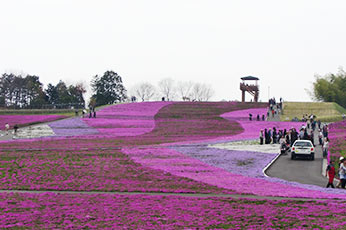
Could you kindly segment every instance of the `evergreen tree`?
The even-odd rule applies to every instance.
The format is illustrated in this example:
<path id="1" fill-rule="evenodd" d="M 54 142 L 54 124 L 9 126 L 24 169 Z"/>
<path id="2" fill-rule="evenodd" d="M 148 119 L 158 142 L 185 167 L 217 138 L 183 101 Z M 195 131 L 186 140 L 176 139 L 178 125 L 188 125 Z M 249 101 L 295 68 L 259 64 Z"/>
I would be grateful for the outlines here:
<path id="1" fill-rule="evenodd" d="M 100 105 L 111 104 L 125 101 L 127 97 L 126 94 L 126 90 L 123 84 L 121 76 L 120 76 L 116 73 L 112 71 L 107 71 L 102 75 L 104 76 L 99 76 L 97 75 L 93 77 L 91 84 L 93 92 L 92 98 L 93 97 L 96 101 L 96 105 Z"/>

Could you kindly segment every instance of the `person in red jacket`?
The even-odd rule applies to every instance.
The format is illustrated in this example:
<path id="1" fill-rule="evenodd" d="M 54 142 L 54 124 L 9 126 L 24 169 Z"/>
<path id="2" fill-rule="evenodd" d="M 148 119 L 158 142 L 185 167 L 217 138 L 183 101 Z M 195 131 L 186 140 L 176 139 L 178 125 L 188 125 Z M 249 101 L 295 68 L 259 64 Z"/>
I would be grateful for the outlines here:
<path id="1" fill-rule="evenodd" d="M 326 187 L 327 189 L 330 185 L 333 188 L 335 188 L 333 184 L 334 179 L 335 175 L 335 168 L 333 164 L 333 162 L 331 159 L 330 162 L 326 169 L 326 177 L 328 174 L 329 179 L 328 183 Z"/>

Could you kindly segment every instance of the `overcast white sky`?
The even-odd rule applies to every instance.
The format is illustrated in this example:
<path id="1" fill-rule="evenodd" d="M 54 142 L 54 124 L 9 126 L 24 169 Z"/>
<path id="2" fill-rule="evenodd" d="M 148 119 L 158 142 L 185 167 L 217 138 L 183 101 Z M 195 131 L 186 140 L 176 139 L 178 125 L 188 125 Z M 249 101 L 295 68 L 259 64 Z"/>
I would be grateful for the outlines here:
<path id="1" fill-rule="evenodd" d="M 239 89 L 240 77 L 251 75 L 260 78 L 260 100 L 268 100 L 268 87 L 270 87 L 270 96 L 282 97 L 290 101 L 307 101 L 311 99 L 304 89 L 310 87 L 315 74 L 335 73 L 341 65 L 345 67 L 346 57 L 346 1 L 338 0 L 331 1 L 313 0 L 252 0 L 169 0 L 108 0 L 89 1 L 85 0 L 0 0 L 0 73 L 7 71 L 21 72 L 38 75 L 44 84 L 51 83 L 55 84 L 61 79 L 69 83 L 83 81 L 89 84 L 92 76 L 112 69 L 121 76 L 127 89 L 138 82 L 146 81 L 156 84 L 160 79 L 167 78 L 211 84 L 216 92 L 213 100 L 241 100 L 241 93 Z"/>

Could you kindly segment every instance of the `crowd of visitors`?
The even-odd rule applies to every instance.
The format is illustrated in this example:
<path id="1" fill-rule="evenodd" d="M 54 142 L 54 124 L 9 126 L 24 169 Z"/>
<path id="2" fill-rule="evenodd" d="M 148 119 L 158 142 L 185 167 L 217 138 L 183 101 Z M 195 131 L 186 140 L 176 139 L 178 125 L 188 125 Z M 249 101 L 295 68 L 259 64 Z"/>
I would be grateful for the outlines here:
<path id="1" fill-rule="evenodd" d="M 318 138 L 319 142 L 318 144 L 322 146 L 323 152 L 323 156 L 326 157 L 328 152 L 329 144 L 329 140 L 328 135 L 329 129 L 327 124 L 323 124 L 318 120 L 316 122 L 315 117 L 312 113 L 306 120 L 306 125 L 302 125 L 299 131 L 292 127 L 291 129 L 287 130 L 286 129 L 282 130 L 278 130 L 274 127 L 268 129 L 260 130 L 260 144 L 280 144 L 281 148 L 283 145 L 288 146 L 292 146 L 296 140 L 310 140 L 314 146 L 317 144 L 314 140 L 315 138 L 314 133 L 318 128 Z"/>
<path id="2" fill-rule="evenodd" d="M 282 108 L 282 99 L 280 96 L 280 101 L 281 102 L 277 103 L 275 97 L 274 97 L 270 99 L 269 98 L 268 104 L 268 108 L 269 108 L 267 113 L 267 117 L 269 117 L 271 115 L 273 117 L 277 114 L 281 114 Z"/>
<path id="3" fill-rule="evenodd" d="M 275 97 L 274 97 L 270 99 L 269 98 L 268 105 L 270 109 L 273 109 L 275 107 L 279 108 L 277 109 L 282 109 L 282 102 L 283 102 L 281 97 L 280 96 L 280 100 L 277 104 Z"/>
<path id="4" fill-rule="evenodd" d="M 336 186 L 337 188 L 341 188 L 345 189 L 346 185 L 346 160 L 344 157 L 340 157 L 339 160 L 339 167 L 338 172 L 339 178 L 338 182 Z M 330 162 L 326 169 L 326 176 L 329 178 L 328 183 L 326 187 L 330 187 L 334 188 L 333 182 L 336 174 L 336 172 L 333 160 L 330 160 Z"/>
<path id="5" fill-rule="evenodd" d="M 340 157 L 339 160 L 339 167 L 338 172 L 339 176 L 339 180 L 336 186 L 337 188 L 341 188 L 345 189 L 346 183 L 346 170 L 345 159 L 344 157 Z M 330 161 L 326 169 L 326 176 L 329 178 L 328 183 L 326 187 L 328 188 L 329 187 L 335 188 L 333 183 L 335 178 L 336 172 L 333 160 L 330 160 Z"/>
<path id="6" fill-rule="evenodd" d="M 306 122 L 305 124 L 301 126 L 299 130 L 296 130 L 295 128 L 279 130 L 275 127 L 271 128 L 267 128 L 260 130 L 259 141 L 260 145 L 267 144 L 280 144 L 281 150 L 284 146 L 288 150 L 293 144 L 297 140 L 310 140 L 315 147 L 318 144 L 322 147 L 323 153 L 323 157 L 326 158 L 328 154 L 329 144 L 329 137 L 328 139 L 329 129 L 328 124 L 324 124 L 319 120 L 316 121 L 316 116 L 312 114 L 310 115 L 304 114 L 302 120 Z M 335 189 L 333 182 L 337 174 L 339 177 L 336 187 L 345 189 L 346 185 L 346 160 L 344 157 L 340 157 L 338 170 L 336 170 L 333 160 L 330 161 L 326 169 L 326 175 L 329 179 L 328 180 L 327 188 L 331 187 Z M 314 134 L 318 132 L 318 143 L 314 142 Z M 275 99 L 271 99 L 271 104 L 275 105 Z M 272 108 L 270 107 L 269 109 L 275 109 L 274 105 Z"/>

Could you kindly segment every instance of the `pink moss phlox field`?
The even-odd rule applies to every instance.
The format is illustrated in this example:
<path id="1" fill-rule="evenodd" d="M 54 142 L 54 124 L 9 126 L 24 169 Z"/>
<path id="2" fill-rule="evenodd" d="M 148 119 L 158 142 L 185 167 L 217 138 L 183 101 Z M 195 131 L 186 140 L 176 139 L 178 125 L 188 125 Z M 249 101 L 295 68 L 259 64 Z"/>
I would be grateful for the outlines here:
<path id="1" fill-rule="evenodd" d="M 37 194 L 11 193 L 0 193 L 0 228 L 29 229 L 302 229 L 346 229 L 346 203 L 341 201 L 318 202 L 314 201 L 293 201 L 285 200 L 279 201 L 223 198 L 217 197 L 187 197 L 173 196 L 139 195 L 77 194 L 55 194 L 51 193 Z"/>
<path id="2" fill-rule="evenodd" d="M 330 142 L 329 144 L 330 156 L 334 161 L 334 162 L 338 162 L 338 157 L 342 156 L 346 157 L 346 119 L 342 121 L 336 122 L 329 125 L 329 133 L 328 135 Z"/>
<path id="3" fill-rule="evenodd" d="M 122 151 L 130 156 L 135 162 L 147 167 L 159 170 L 181 177 L 185 177 L 197 181 L 206 183 L 218 187 L 235 191 L 241 194 L 252 194 L 260 196 L 275 196 L 290 197 L 313 198 L 341 198 L 346 199 L 346 194 L 333 194 L 310 190 L 281 183 L 269 181 L 261 178 L 254 178 L 227 171 L 227 170 L 207 164 L 198 159 L 192 158 L 173 149 L 161 148 L 155 147 L 157 148 L 142 148 L 122 149 Z M 210 150 L 209 154 L 213 154 L 213 150 Z"/>
<path id="4" fill-rule="evenodd" d="M 245 120 L 243 119 L 249 120 L 249 114 L 250 114 L 254 115 L 252 116 L 253 120 L 256 120 L 257 115 L 260 115 L 260 119 L 262 119 L 262 115 L 265 115 L 263 116 L 267 117 L 267 108 L 253 108 L 249 109 L 243 109 L 226 113 L 221 115 L 221 117 L 234 118 L 232 119 L 239 120 Z"/>
<path id="5" fill-rule="evenodd" d="M 0 115 L 0 129 L 3 130 L 5 129 L 5 125 L 7 122 L 10 126 L 12 129 L 15 124 L 22 126 L 20 125 L 28 125 L 32 124 L 48 122 L 64 118 L 66 118 L 66 116 L 60 115 Z"/>
<path id="6" fill-rule="evenodd" d="M 260 128 L 276 125 L 280 127 L 294 125 L 298 126 L 302 123 L 249 121 L 245 119 L 250 112 L 254 114 L 266 111 L 262 108 L 239 110 L 243 105 L 232 103 L 217 104 L 219 111 L 236 110 L 230 113 L 221 113 L 214 109 L 208 109 L 216 104 L 184 103 L 176 103 L 161 108 L 155 117 L 159 121 L 151 132 L 139 136 L 102 138 L 95 136 L 89 139 L 79 138 L 64 138 L 29 142 L 21 141 L 10 144 L 2 144 L 3 150 L 20 149 L 25 152 L 30 149 L 35 149 L 18 158 L 16 162 L 10 161 L 3 161 L 4 167 L 8 173 L 2 178 L 2 187 L 4 188 L 72 190 L 130 191 L 160 191 L 160 185 L 154 185 L 151 190 L 145 178 L 138 179 L 132 175 L 138 175 L 138 172 L 151 168 L 156 169 L 151 173 L 162 175 L 157 172 L 169 172 L 176 176 L 188 178 L 215 186 L 222 184 L 228 185 L 220 188 L 234 190 L 236 186 L 240 194 L 246 190 L 239 189 L 238 182 L 230 180 L 228 184 L 217 180 L 213 181 L 201 172 L 205 171 L 205 166 L 210 171 L 214 170 L 222 176 L 223 171 L 216 167 L 178 153 L 160 147 L 154 148 L 149 146 L 156 143 L 169 143 L 166 145 L 175 145 L 184 139 L 186 144 L 190 138 L 200 143 L 211 142 L 217 140 L 237 140 L 257 138 Z M 290 185 L 284 185 L 285 192 L 276 188 L 268 193 L 260 186 L 257 191 L 252 191 L 251 187 L 247 186 L 246 193 L 276 196 L 275 192 L 281 196 L 287 195 L 305 197 L 307 193 L 295 193 L 298 188 L 288 189 Z M 138 114 L 139 103 L 128 104 L 132 109 L 115 110 L 116 106 L 106 108 L 110 111 L 104 115 L 112 117 L 113 111 L 119 116 L 127 113 Z M 202 165 L 197 175 L 187 175 L 188 168 L 174 165 L 182 159 L 188 161 L 186 166 L 193 168 Z M 130 160 L 124 164 L 118 164 L 125 161 L 118 161 L 120 148 L 135 161 L 143 165 L 144 167 L 135 166 Z M 163 188 L 162 191 L 177 191 L 194 192 L 185 185 L 180 188 Z M 154 116 L 148 108 L 156 103 L 143 103 L 146 108 L 142 114 Z M 239 181 L 254 180 L 256 178 L 248 178 L 243 175 L 238 175 L 233 178 L 240 178 Z M 280 187 L 282 182 L 277 180 L 273 183 L 266 181 L 273 187 Z M 10 152 L 7 156 L 11 159 L 18 157 L 14 152 Z M 12 176 L 14 169 L 19 168 L 15 163 L 26 166 L 16 170 L 15 176 Z M 223 114 L 227 119 L 214 119 Z M 236 126 L 237 122 L 241 123 L 243 130 Z M 154 151 L 153 156 L 149 155 L 145 151 Z M 160 107 L 164 104 L 160 102 L 154 109 Z M 147 148 L 137 147 L 143 144 L 147 145 Z M 230 177 L 239 173 L 232 171 Z M 97 119 L 86 119 L 95 122 Z M 178 123 L 183 121 L 183 127 Z M 210 150 L 211 154 L 218 152 Z M 36 157 L 30 157 L 34 152 Z M 195 190 L 201 193 L 201 188 Z M 166 160 L 165 165 L 160 161 Z M 109 179 L 101 180 L 105 176 Z M 43 151 L 38 153 L 36 149 Z M 166 179 L 172 179 L 166 175 Z M 127 178 L 120 181 L 119 178 Z M 132 169 L 127 172 L 126 168 Z M 252 183 L 263 183 L 255 181 Z M 203 105 L 205 109 L 200 109 Z M 216 126 L 218 130 L 213 130 Z M 178 171 L 174 170 L 178 166 Z M 101 111 L 97 113 L 102 115 Z"/>
<path id="7" fill-rule="evenodd" d="M 239 174 L 230 167 L 219 168 L 217 156 L 221 150 L 205 149 L 205 155 L 199 154 L 206 143 L 228 140 L 238 140 L 258 138 L 260 129 L 276 127 L 281 128 L 301 127 L 302 123 L 248 121 L 248 112 L 255 116 L 266 109 L 257 109 L 243 110 L 255 106 L 247 103 L 160 103 L 137 103 L 111 107 L 105 108 L 106 112 L 98 111 L 96 119 L 84 118 L 89 126 L 106 133 L 84 136 L 49 138 L 40 140 L 1 142 L 0 185 L 3 189 L 58 190 L 87 191 L 125 191 L 193 193 L 253 194 L 261 196 L 270 196 L 320 198 L 338 198 L 343 200 L 313 201 L 280 201 L 237 199 L 213 197 L 193 197 L 133 195 L 89 194 L 62 194 L 46 193 L 40 194 L 0 193 L 0 228 L 29 229 L 195 229 L 319 229 L 345 229 L 346 207 L 344 194 L 335 194 L 303 188 L 274 179 L 265 179 L 250 173 Z M 190 155 L 177 145 L 182 141 L 196 157 Z M 243 153 L 244 160 L 256 153 Z M 187 145 L 194 141 L 198 145 Z M 266 163 L 262 161 L 261 167 Z"/>
<path id="8" fill-rule="evenodd" d="M 265 179 L 273 184 L 266 184 L 266 186 L 271 186 L 278 187 L 278 183 L 294 187 L 301 188 L 305 191 L 309 189 L 309 193 L 314 194 L 315 191 L 334 194 L 340 194 L 339 198 L 346 197 L 346 190 L 340 189 L 328 189 L 318 186 L 298 183 L 270 177 L 265 177 L 262 171 L 278 154 L 274 154 L 246 151 L 238 151 L 221 149 L 217 149 L 201 145 L 175 146 L 173 149 L 185 155 L 199 160 L 211 166 L 223 169 L 234 174 L 239 174 L 248 177 Z M 254 190 L 259 189 L 262 185 L 258 185 Z M 286 186 L 284 190 L 288 190 Z"/>
<path id="9" fill-rule="evenodd" d="M 261 129 L 267 129 L 275 127 L 277 130 L 284 129 L 288 130 L 292 128 L 296 128 L 298 130 L 305 123 L 299 122 L 292 122 L 270 121 L 257 121 L 256 119 L 257 114 L 266 114 L 267 108 L 252 108 L 250 109 L 241 109 L 221 114 L 219 116 L 227 120 L 231 123 L 235 123 L 234 127 L 234 132 L 227 134 L 219 135 L 215 137 L 211 135 L 205 138 L 205 134 L 202 140 L 203 133 L 201 134 L 201 138 L 196 140 L 192 139 L 188 139 L 176 142 L 175 145 L 188 144 L 197 144 L 204 140 L 203 143 L 214 143 L 228 141 L 244 140 L 253 139 L 259 138 L 259 134 Z M 253 118 L 256 118 L 250 121 L 248 117 L 250 113 L 253 114 Z M 173 145 L 170 143 L 168 144 L 162 144 L 162 146 L 168 146 Z M 242 127 L 240 129 L 236 126 Z M 237 132 L 237 130 L 242 130 L 240 131 Z"/>
<path id="10" fill-rule="evenodd" d="M 143 134 L 151 131 L 155 126 L 155 122 L 154 117 L 157 112 L 162 108 L 172 103 L 170 102 L 144 102 L 142 103 L 138 103 L 120 104 L 112 106 L 107 107 L 97 112 L 97 118 L 83 118 L 83 120 L 90 126 L 97 129 L 102 135 L 121 136 L 135 136 Z"/>
<path id="11" fill-rule="evenodd" d="M 241 110 L 233 112 L 229 112 L 221 115 L 221 117 L 231 121 L 235 120 L 240 124 L 244 130 L 241 134 L 233 136 L 229 139 L 234 140 L 254 139 L 259 138 L 260 130 L 267 128 L 267 129 L 275 127 L 277 130 L 284 129 L 288 130 L 292 128 L 298 129 L 305 123 L 301 122 L 292 122 L 270 121 L 258 121 L 254 120 L 250 121 L 248 118 L 248 114 L 251 113 L 255 116 L 255 114 L 262 114 L 267 110 L 263 108 L 257 109 L 251 109 Z"/>
<path id="12" fill-rule="evenodd" d="M 166 173 L 162 171 L 149 168 L 136 163 L 123 154 L 118 149 L 89 151 L 80 149 L 72 151 L 68 150 L 30 151 L 0 152 L 2 159 L 0 162 L 1 173 L 0 174 L 0 189 L 41 190 L 55 190 L 59 191 L 63 190 L 78 191 L 129 191 L 154 192 L 217 193 L 231 193 L 226 189 L 220 188 L 204 183 Z"/>

